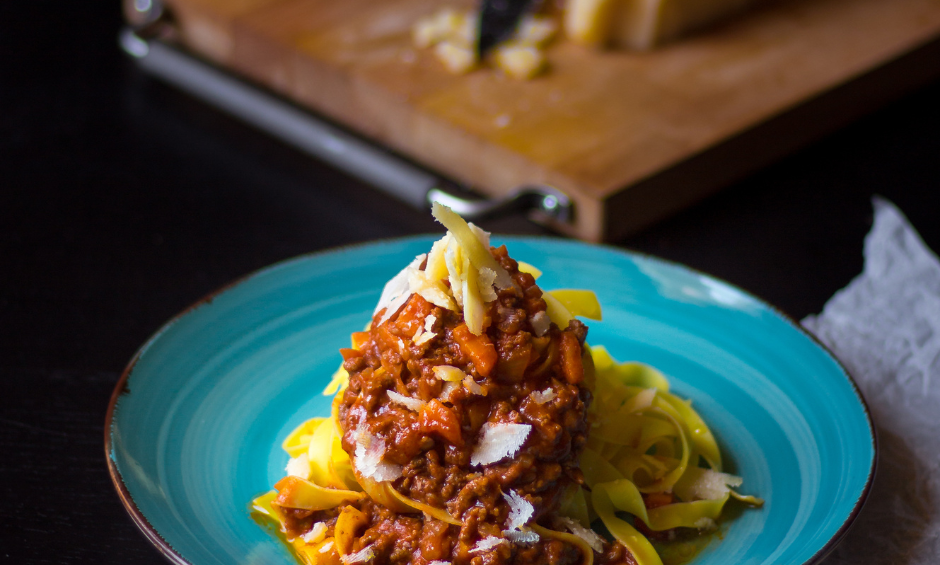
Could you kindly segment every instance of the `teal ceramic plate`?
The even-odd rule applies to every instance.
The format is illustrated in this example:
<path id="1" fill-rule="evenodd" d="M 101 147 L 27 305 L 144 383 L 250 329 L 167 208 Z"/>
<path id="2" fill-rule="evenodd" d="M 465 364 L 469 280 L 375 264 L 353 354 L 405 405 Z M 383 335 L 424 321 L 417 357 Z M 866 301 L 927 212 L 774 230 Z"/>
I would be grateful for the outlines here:
<path id="1" fill-rule="evenodd" d="M 281 542 L 250 519 L 248 502 L 282 477 L 288 457 L 278 447 L 289 431 L 308 417 L 328 414 L 328 399 L 319 393 L 341 360 L 336 349 L 348 346 L 349 333 L 363 329 L 385 282 L 417 255 L 428 250 L 433 238 L 420 237 L 347 248 L 284 262 L 254 274 L 199 303 L 168 323 L 137 353 L 115 391 L 107 417 L 106 450 L 113 481 L 130 514 L 148 538 L 173 562 L 193 564 L 296 564 Z M 725 283 L 677 265 L 608 248 L 552 239 L 494 238 L 507 244 L 513 257 L 542 268 L 541 287 L 595 289 L 604 308 L 604 321 L 590 323 L 589 342 L 604 345 L 617 359 L 650 362 L 670 377 L 674 392 L 691 400 L 714 431 L 733 472 L 744 477 L 743 491 L 766 499 L 764 509 L 744 511 L 722 526 L 724 531 L 693 560 L 696 565 L 816 563 L 839 541 L 860 508 L 871 484 L 876 450 L 872 424 L 858 389 L 836 360 L 803 331 L 762 302 Z"/>

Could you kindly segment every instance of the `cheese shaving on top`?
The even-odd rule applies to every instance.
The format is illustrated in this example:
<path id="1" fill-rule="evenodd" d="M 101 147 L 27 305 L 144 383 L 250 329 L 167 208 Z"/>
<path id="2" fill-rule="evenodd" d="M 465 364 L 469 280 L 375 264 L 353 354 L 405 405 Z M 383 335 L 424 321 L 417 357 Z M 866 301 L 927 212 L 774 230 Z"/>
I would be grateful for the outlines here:
<path id="1" fill-rule="evenodd" d="M 489 536 L 478 541 L 472 549 L 470 549 L 470 553 L 479 553 L 490 550 L 495 547 L 502 544 L 507 543 L 506 539 L 493 536 Z"/>
<path id="2" fill-rule="evenodd" d="M 515 544 L 526 545 L 535 543 L 539 541 L 540 537 L 535 531 L 506 530 L 501 533 L 511 542 Z"/>
<path id="3" fill-rule="evenodd" d="M 302 535 L 301 538 L 305 543 L 310 544 L 318 543 L 324 539 L 328 529 L 325 523 L 321 522 L 316 522 L 311 529 L 307 533 Z"/>
<path id="4" fill-rule="evenodd" d="M 463 380 L 463 384 L 467 389 L 471 393 L 476 395 L 485 396 L 487 395 L 487 391 L 480 385 L 474 381 L 472 377 L 466 376 Z"/>
<path id="5" fill-rule="evenodd" d="M 688 500 L 714 500 L 721 499 L 730 492 L 730 487 L 737 488 L 743 484 L 743 479 L 737 476 L 702 468 L 688 469 L 682 482 L 676 485 L 677 494 Z"/>
<path id="6" fill-rule="evenodd" d="M 441 393 L 439 396 L 439 399 L 445 402 L 452 402 L 451 395 L 461 387 L 460 383 L 456 382 L 444 381 Z"/>
<path id="7" fill-rule="evenodd" d="M 415 269 L 423 262 L 427 255 L 422 253 L 414 259 L 411 263 L 387 282 L 372 315 L 374 316 L 381 310 L 389 306 L 394 299 L 407 292 L 409 288 L 409 274 L 412 269 Z"/>
<path id="8" fill-rule="evenodd" d="M 553 389 L 550 387 L 543 391 L 533 391 L 530 395 L 535 403 L 542 405 L 554 399 L 556 395 Z"/>
<path id="9" fill-rule="evenodd" d="M 422 345 L 428 342 L 438 336 L 435 332 L 425 331 L 418 337 L 413 341 L 417 345 Z"/>
<path id="10" fill-rule="evenodd" d="M 401 309 L 412 295 L 412 291 L 407 291 L 393 299 L 388 305 L 378 324 L 381 325 L 387 321 Z"/>
<path id="11" fill-rule="evenodd" d="M 333 541 L 329 541 L 325 543 L 321 547 L 319 551 L 321 553 L 326 553 L 330 551 L 333 547 L 334 543 Z"/>
<path id="12" fill-rule="evenodd" d="M 485 423 L 481 429 L 481 436 L 471 455 L 471 465 L 475 466 L 492 464 L 515 454 L 525 442 L 531 430 L 531 426 L 526 424 L 499 423 L 495 424 Z"/>
<path id="13" fill-rule="evenodd" d="M 533 330 L 537 337 L 542 337 L 547 333 L 551 325 L 551 320 L 545 311 L 539 311 L 529 319 L 532 326 Z"/>
<path id="14" fill-rule="evenodd" d="M 429 562 L 428 565 L 452 565 L 451 561 L 435 560 Z"/>
<path id="15" fill-rule="evenodd" d="M 300 477 L 304 479 L 308 479 L 311 473 L 311 469 L 307 453 L 302 453 L 297 457 L 290 459 L 285 469 L 288 475 Z"/>
<path id="16" fill-rule="evenodd" d="M 347 565 L 355 563 L 366 562 L 372 560 L 374 556 L 373 545 L 369 545 L 355 553 L 349 554 L 341 557 L 342 562 Z"/>
<path id="17" fill-rule="evenodd" d="M 395 403 L 400 404 L 413 411 L 419 411 L 424 407 L 426 403 L 418 399 L 412 398 L 401 394 L 391 390 L 390 389 L 387 393 L 391 401 Z"/>
<path id="18" fill-rule="evenodd" d="M 389 463 L 382 460 L 385 450 L 382 440 L 370 433 L 364 426 L 360 426 L 356 432 L 355 465 L 358 472 L 364 476 L 379 482 L 395 480 L 401 476 L 403 470 L 400 465 Z"/>
<path id="19" fill-rule="evenodd" d="M 599 553 L 603 552 L 603 548 L 604 542 L 603 538 L 591 529 L 584 527 L 573 519 L 566 517 L 561 517 L 560 520 L 571 533 L 586 542 L 595 551 Z"/>
<path id="20" fill-rule="evenodd" d="M 508 530 L 518 530 L 529 522 L 532 518 L 534 514 L 534 507 L 524 498 L 515 492 L 510 490 L 508 493 L 503 493 L 503 497 L 507 502 L 510 507 Z"/>
<path id="21" fill-rule="evenodd" d="M 497 300 L 498 297 L 494 287 L 496 276 L 496 272 L 489 268 L 484 267 L 479 270 L 478 284 L 481 297 L 487 303 Z"/>
<path id="22" fill-rule="evenodd" d="M 448 365 L 440 365 L 432 368 L 434 375 L 441 380 L 449 382 L 459 382 L 465 379 L 468 375 L 460 369 L 456 367 Z"/>

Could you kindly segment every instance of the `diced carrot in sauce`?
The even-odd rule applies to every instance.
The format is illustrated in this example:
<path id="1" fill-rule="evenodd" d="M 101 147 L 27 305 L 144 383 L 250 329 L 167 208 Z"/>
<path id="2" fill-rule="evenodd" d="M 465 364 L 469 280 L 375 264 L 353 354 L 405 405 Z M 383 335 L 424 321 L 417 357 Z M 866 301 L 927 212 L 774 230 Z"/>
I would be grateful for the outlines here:
<path id="1" fill-rule="evenodd" d="M 515 383 L 519 382 L 523 379 L 525 371 L 529 364 L 533 347 L 529 343 L 523 346 L 519 347 L 513 347 L 511 350 L 503 352 L 496 369 L 499 377 L 505 381 L 511 383 Z"/>
<path id="2" fill-rule="evenodd" d="M 485 333 L 479 336 L 472 334 L 465 324 L 461 324 L 453 329 L 452 334 L 456 341 L 462 353 L 468 356 L 481 376 L 489 376 L 494 368 L 498 358 L 496 349 Z"/>
<path id="3" fill-rule="evenodd" d="M 420 412 L 420 426 L 426 432 L 432 432 L 438 434 L 452 444 L 459 446 L 463 446 L 463 441 L 460 426 L 460 422 L 454 411 L 449 408 L 436 399 L 431 399 Z"/>
<path id="4" fill-rule="evenodd" d="M 584 375 L 581 354 L 581 347 L 577 337 L 572 332 L 562 332 L 560 340 L 561 367 L 567 381 L 571 384 L 576 385 L 581 383 Z"/>
<path id="5" fill-rule="evenodd" d="M 356 349 L 345 348 L 341 348 L 339 351 L 344 360 L 344 361 L 355 357 L 361 357 L 364 353 Z"/>
<path id="6" fill-rule="evenodd" d="M 412 337 L 420 327 L 424 325 L 425 319 L 432 311 L 433 305 L 421 296 L 417 294 L 413 294 L 398 313 L 394 320 L 389 325 L 393 326 L 391 331 L 399 336 Z"/>
<path id="7" fill-rule="evenodd" d="M 353 349 L 361 350 L 363 346 L 367 343 L 370 338 L 370 332 L 366 331 L 362 331 L 360 332 L 353 332 L 351 335 L 351 344 Z"/>

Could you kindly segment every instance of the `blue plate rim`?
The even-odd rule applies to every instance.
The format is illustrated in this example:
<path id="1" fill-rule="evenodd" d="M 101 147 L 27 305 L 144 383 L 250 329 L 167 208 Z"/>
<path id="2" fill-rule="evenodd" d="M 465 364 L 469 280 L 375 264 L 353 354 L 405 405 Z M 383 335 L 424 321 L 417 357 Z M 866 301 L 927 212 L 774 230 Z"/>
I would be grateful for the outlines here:
<path id="1" fill-rule="evenodd" d="M 106 414 L 104 429 L 104 449 L 110 477 L 120 499 L 133 522 L 144 535 L 174 565 L 195 565 L 180 555 L 149 521 L 134 501 L 112 456 L 112 431 L 114 411 L 121 396 L 131 393 L 127 382 L 142 354 L 180 319 L 197 311 L 200 307 L 211 303 L 217 296 L 246 282 L 261 274 L 278 268 L 283 265 L 323 256 L 338 254 L 373 245 L 403 243 L 437 237 L 436 232 L 395 238 L 383 238 L 333 247 L 284 259 L 255 270 L 215 289 L 182 310 L 163 324 L 140 346 L 126 366 L 112 392 Z M 863 489 L 853 507 L 840 527 L 826 543 L 801 565 L 815 565 L 823 561 L 838 545 L 850 530 L 869 497 L 878 468 L 879 450 L 878 432 L 869 405 L 854 377 L 833 351 L 791 317 L 763 299 L 723 279 L 678 262 L 633 250 L 627 250 L 607 244 L 587 243 L 554 236 L 518 236 L 502 234 L 493 234 L 495 241 L 535 241 L 582 245 L 601 248 L 616 254 L 639 258 L 677 268 L 720 282 L 748 297 L 767 309 L 804 335 L 833 359 L 846 377 L 862 407 L 871 433 L 872 459 Z"/>

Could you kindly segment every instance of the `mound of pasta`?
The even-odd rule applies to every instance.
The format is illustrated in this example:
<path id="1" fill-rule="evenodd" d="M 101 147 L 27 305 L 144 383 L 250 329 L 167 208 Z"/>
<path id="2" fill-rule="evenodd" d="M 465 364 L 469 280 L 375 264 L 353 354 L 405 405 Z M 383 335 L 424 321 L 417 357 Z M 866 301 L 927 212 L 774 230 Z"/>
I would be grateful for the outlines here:
<path id="1" fill-rule="evenodd" d="M 353 333 L 351 347 L 339 350 L 344 362 L 323 394 L 334 395 L 331 417 L 309 419 L 286 438 L 282 446 L 290 456 L 286 476 L 252 504 L 256 511 L 276 521 L 299 558 L 307 564 L 525 565 L 662 564 L 650 540 L 667 540 L 678 531 L 711 531 L 730 496 L 758 506 L 762 501 L 735 493 L 742 479 L 721 472 L 721 457 L 713 435 L 689 403 L 671 394 L 663 374 L 640 363 L 618 363 L 601 347 L 589 347 L 583 318 L 600 320 L 602 311 L 593 292 L 574 290 L 542 291 L 536 283 L 538 269 L 511 259 L 504 247 L 490 247 L 488 234 L 437 204 L 432 213 L 449 231 L 386 285 L 367 330 Z M 592 528 L 593 523 L 611 535 L 605 537 Z"/>

